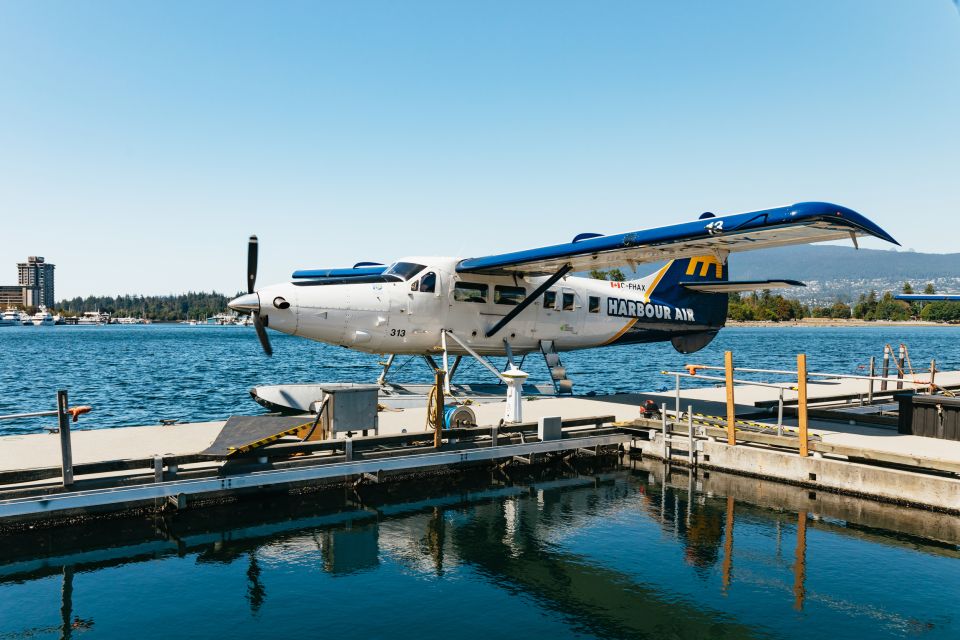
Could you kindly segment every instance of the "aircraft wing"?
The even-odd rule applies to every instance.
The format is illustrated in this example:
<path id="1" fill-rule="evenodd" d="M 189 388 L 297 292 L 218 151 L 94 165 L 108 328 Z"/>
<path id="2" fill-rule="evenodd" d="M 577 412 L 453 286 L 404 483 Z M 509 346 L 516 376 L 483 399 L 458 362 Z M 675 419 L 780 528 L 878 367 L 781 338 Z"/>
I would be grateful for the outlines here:
<path id="1" fill-rule="evenodd" d="M 717 255 L 780 246 L 871 236 L 899 245 L 891 236 L 865 217 L 845 207 L 824 202 L 808 202 L 767 210 L 722 216 L 703 216 L 695 221 L 621 234 L 592 237 L 583 233 L 573 242 L 508 253 L 464 259 L 457 266 L 457 272 L 493 274 L 520 273 L 532 275 L 554 273 L 566 266 L 577 272 L 626 266 L 713 254 Z"/>

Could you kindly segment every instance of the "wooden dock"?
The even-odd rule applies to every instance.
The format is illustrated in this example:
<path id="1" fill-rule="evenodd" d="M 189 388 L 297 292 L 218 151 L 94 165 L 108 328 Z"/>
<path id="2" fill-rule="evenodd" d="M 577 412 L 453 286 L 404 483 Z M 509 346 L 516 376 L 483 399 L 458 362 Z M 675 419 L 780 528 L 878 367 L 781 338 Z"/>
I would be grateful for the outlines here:
<path id="1" fill-rule="evenodd" d="M 704 386 L 680 390 L 681 417 L 648 419 L 641 416 L 641 407 L 649 398 L 672 409 L 677 400 L 675 392 L 584 397 L 538 397 L 523 400 L 524 424 L 502 425 L 503 401 L 471 405 L 480 427 L 446 430 L 437 449 L 425 406 L 379 411 L 379 435 L 307 442 L 281 436 L 241 455 L 218 455 L 210 446 L 223 439 L 227 421 L 72 431 L 74 482 L 63 486 L 60 438 L 47 433 L 0 437 L 0 525 L 39 520 L 53 521 L 74 515 L 127 510 L 131 508 L 182 509 L 209 499 L 235 498 L 263 491 L 289 491 L 317 485 L 379 482 L 464 466 L 525 464 L 605 452 L 662 459 L 666 463 L 709 468 L 950 513 L 960 513 L 960 442 L 898 434 L 890 425 L 860 422 L 856 413 L 843 412 L 863 401 L 863 383 L 850 380 L 819 380 L 808 385 L 808 406 L 823 410 L 809 419 L 805 457 L 796 431 L 797 419 L 787 413 L 779 436 L 771 400 L 775 406 L 780 392 L 771 386 L 736 385 L 737 444 L 727 444 L 724 417 L 727 393 L 723 386 Z M 555 439 L 540 439 L 540 420 L 553 418 L 563 419 L 563 433 Z M 939 385 L 960 388 L 960 372 L 937 372 Z M 311 415 L 286 421 L 310 421 Z"/>

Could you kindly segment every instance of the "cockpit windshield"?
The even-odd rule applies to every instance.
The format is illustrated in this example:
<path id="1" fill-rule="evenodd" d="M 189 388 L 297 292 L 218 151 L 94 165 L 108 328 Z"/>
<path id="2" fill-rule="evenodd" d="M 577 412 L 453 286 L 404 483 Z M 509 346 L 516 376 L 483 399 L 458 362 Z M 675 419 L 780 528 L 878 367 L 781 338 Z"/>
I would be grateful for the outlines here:
<path id="1" fill-rule="evenodd" d="M 404 281 L 408 280 L 422 270 L 426 268 L 425 265 L 407 262 L 396 262 L 391 265 L 384 273 L 385 276 L 393 276 L 398 277 Z"/>

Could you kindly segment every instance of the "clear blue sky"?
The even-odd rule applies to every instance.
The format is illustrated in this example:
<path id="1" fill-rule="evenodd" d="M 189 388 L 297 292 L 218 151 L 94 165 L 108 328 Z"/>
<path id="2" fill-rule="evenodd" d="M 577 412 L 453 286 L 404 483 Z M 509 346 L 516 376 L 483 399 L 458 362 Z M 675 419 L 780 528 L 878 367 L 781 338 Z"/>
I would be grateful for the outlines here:
<path id="1" fill-rule="evenodd" d="M 347 266 L 358 260 L 388 261 L 405 254 L 477 255 L 568 240 L 581 231 L 616 232 L 687 220 L 706 210 L 728 214 L 805 200 L 830 200 L 860 210 L 916 251 L 960 251 L 960 15 L 951 0 L 884 0 L 641 2 L 46 2 L 6 0 L 0 9 L 0 284 L 16 283 L 15 262 L 35 253 L 57 263 L 58 297 L 128 292 L 235 291 L 243 287 L 246 235 L 255 232 L 262 238 L 260 283 L 282 281 L 296 268 Z"/>

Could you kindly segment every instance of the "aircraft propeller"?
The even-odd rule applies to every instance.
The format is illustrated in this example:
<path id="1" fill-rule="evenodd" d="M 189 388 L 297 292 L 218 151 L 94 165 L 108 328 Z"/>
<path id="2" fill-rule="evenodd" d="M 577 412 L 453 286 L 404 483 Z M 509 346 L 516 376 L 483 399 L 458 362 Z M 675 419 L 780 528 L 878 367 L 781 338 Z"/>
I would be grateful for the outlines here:
<path id="1" fill-rule="evenodd" d="M 256 235 L 250 235 L 248 246 L 247 267 L 247 294 L 254 294 L 255 286 L 257 275 L 258 253 L 258 240 Z M 263 323 L 260 317 L 259 304 L 255 308 L 251 310 L 255 329 L 262 348 L 267 356 L 272 356 L 273 351 Z"/>

